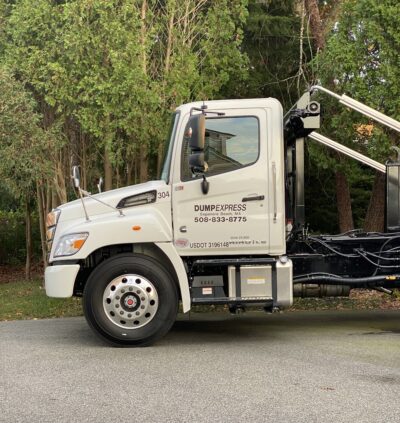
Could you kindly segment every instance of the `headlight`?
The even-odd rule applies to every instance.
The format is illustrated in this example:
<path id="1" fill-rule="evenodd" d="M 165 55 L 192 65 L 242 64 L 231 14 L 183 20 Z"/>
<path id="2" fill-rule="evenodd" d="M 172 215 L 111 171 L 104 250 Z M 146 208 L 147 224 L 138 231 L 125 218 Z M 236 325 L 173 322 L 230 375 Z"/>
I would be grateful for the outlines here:
<path id="1" fill-rule="evenodd" d="M 47 228 L 57 225 L 61 212 L 62 211 L 58 209 L 54 209 L 49 213 L 48 214 L 46 218 L 46 224 Z"/>
<path id="2" fill-rule="evenodd" d="M 143 193 L 124 198 L 118 203 L 117 208 L 123 208 L 154 203 L 156 200 L 157 194 L 157 190 L 153 190 Z"/>
<path id="3" fill-rule="evenodd" d="M 69 234 L 62 237 L 59 241 L 55 250 L 54 257 L 66 256 L 70 256 L 78 252 L 84 244 L 89 234 L 87 233 L 76 233 L 72 234 Z"/>

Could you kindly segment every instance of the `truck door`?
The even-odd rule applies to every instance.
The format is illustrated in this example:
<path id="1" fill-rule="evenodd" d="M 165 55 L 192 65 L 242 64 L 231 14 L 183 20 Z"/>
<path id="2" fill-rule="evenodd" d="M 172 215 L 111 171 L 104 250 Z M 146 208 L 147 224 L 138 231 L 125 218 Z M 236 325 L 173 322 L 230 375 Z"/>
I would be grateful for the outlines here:
<path id="1" fill-rule="evenodd" d="M 272 134 L 267 125 L 268 108 L 249 108 L 242 110 L 227 110 L 223 116 L 207 115 L 206 124 L 205 159 L 209 167 L 204 175 L 209 184 L 209 193 L 203 194 L 201 187 L 202 176 L 192 174 L 188 164 L 190 149 L 182 131 L 178 136 L 182 137 L 182 147 L 179 155 L 180 169 L 175 169 L 179 176 L 174 178 L 172 197 L 174 236 L 175 246 L 181 255 L 261 254 L 270 253 L 270 221 L 277 218 L 276 207 L 276 192 L 271 192 L 269 180 L 278 174 L 272 169 L 268 159 L 268 134 Z M 282 212 L 279 217 L 282 228 Z"/>

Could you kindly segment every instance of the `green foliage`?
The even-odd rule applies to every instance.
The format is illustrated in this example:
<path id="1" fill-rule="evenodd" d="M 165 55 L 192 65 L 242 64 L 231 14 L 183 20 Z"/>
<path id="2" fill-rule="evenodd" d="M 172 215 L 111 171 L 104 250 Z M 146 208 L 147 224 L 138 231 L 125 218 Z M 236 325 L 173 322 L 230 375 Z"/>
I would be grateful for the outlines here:
<path id="1" fill-rule="evenodd" d="M 13 196 L 8 187 L 6 183 L 0 183 L 0 210 L 3 211 L 9 212 L 10 211 L 14 211 L 18 210 L 19 206 L 19 201 Z"/>
<path id="2" fill-rule="evenodd" d="M 24 263 L 26 254 L 25 235 L 25 216 L 23 212 L 19 211 L 4 211 L 0 210 L 0 265 L 10 264 L 15 265 Z M 32 236 L 33 240 L 33 254 L 35 259 L 40 258 L 40 235 L 39 231 L 38 218 L 37 214 L 32 215 L 33 232 Z"/>
<path id="3" fill-rule="evenodd" d="M 0 118 L 0 152 L 3 159 L 0 164 L 2 183 L 11 194 L 13 206 L 6 209 L 21 209 L 23 201 L 36 194 L 36 184 L 43 208 L 49 208 L 67 200 L 70 164 L 81 164 L 84 183 L 93 187 L 93 180 L 103 174 L 102 165 L 103 156 L 111 159 L 114 182 L 119 185 L 143 177 L 141 166 L 146 159 L 150 163 L 149 174 L 154 177 L 163 146 L 170 112 L 183 102 L 219 96 L 232 79 L 239 81 L 245 78 L 247 69 L 246 55 L 242 52 L 243 26 L 247 16 L 247 0 L 76 0 L 64 1 L 42 0 L 0 0 L 0 48 L 1 82 L 0 105 L 5 112 Z"/>
<path id="4" fill-rule="evenodd" d="M 365 212 L 368 208 L 374 177 L 374 171 L 366 166 L 361 165 L 348 160 L 344 163 L 338 164 L 338 163 L 327 148 L 313 144 L 311 140 L 308 140 L 308 144 L 305 167 L 306 183 L 306 221 L 309 223 L 311 231 L 323 233 L 338 233 L 338 219 L 336 206 L 335 170 L 340 168 L 347 173 L 350 190 L 352 210 L 355 228 L 362 228 L 365 216 Z"/>
<path id="5" fill-rule="evenodd" d="M 400 99 L 399 95 L 400 77 L 399 59 L 400 41 L 398 30 L 400 23 L 400 3 L 393 0 L 343 0 L 324 49 L 310 65 L 323 85 L 341 94 L 344 93 L 396 119 L 400 117 Z M 392 155 L 391 146 L 399 143 L 394 132 L 363 116 L 341 105 L 336 101 L 322 94 L 323 115 L 321 132 L 361 153 L 383 163 Z M 339 170 L 347 175 L 352 196 L 352 205 L 355 227 L 361 227 L 369 201 L 374 174 L 370 169 L 319 146 L 309 143 L 309 153 L 316 171 Z"/>
<path id="6" fill-rule="evenodd" d="M 306 154 L 305 167 L 305 193 L 306 215 L 306 221 L 309 225 L 310 231 L 314 233 L 338 233 L 338 220 L 336 207 L 331 206 L 336 203 L 335 182 L 334 174 L 332 169 L 319 167 L 315 166 L 310 156 Z"/>
<path id="7" fill-rule="evenodd" d="M 9 22 L 11 43 L 9 47 L 8 61 L 23 79 L 59 113 L 75 116 L 85 132 L 93 135 L 100 148 L 107 147 L 116 165 L 122 157 L 131 157 L 140 145 L 146 144 L 154 154 L 164 138 L 167 116 L 170 110 L 183 102 L 215 96 L 231 77 L 240 77 L 244 72 L 245 56 L 240 52 L 241 28 L 246 17 L 246 0 L 201 1 L 187 0 L 182 2 L 153 0 L 146 2 L 145 17 L 141 18 L 143 1 L 78 0 L 58 4 L 49 0 L 39 0 L 33 5 L 30 0 L 21 0 L 15 7 Z"/>
<path id="8" fill-rule="evenodd" d="M 352 203 L 352 207 L 354 223 L 354 228 L 363 228 L 366 211 L 368 207 L 371 195 L 372 187 L 374 180 L 375 172 L 367 166 L 357 165 L 349 175 L 349 181 Z"/>
<path id="9" fill-rule="evenodd" d="M 0 163 L 0 176 L 14 196 L 24 198 L 31 196 L 34 184 L 38 177 L 48 171 L 48 164 L 46 160 L 46 153 L 50 140 L 46 133 L 39 126 L 40 117 L 35 111 L 35 103 L 31 96 L 26 92 L 22 84 L 14 79 L 10 72 L 3 68 L 0 68 L 0 143 L 1 158 Z"/>
<path id="10" fill-rule="evenodd" d="M 21 219 L 20 209 L 26 210 L 24 216 L 27 220 L 26 211 L 32 210 L 38 182 L 44 179 L 51 179 L 53 166 L 51 159 L 51 152 L 57 150 L 58 140 L 56 126 L 44 131 L 41 126 L 41 115 L 36 112 L 36 103 L 31 94 L 26 91 L 24 85 L 15 79 L 9 70 L 4 67 L 0 67 L 0 152 L 1 156 L 0 169 L 1 191 L 5 192 L 8 203 L 3 209 L 7 215 L 0 215 L 2 222 L 0 233 L 0 263 L 21 262 L 26 254 L 26 246 L 25 223 Z M 39 220 L 36 215 L 33 222 L 33 254 L 38 258 L 37 249 L 40 245 Z"/>
<path id="11" fill-rule="evenodd" d="M 328 86 L 334 85 L 336 90 L 341 93 L 345 92 L 360 101 L 396 119 L 400 119 L 400 69 L 399 64 L 400 36 L 398 30 L 400 23 L 400 3 L 394 0 L 364 0 L 360 1 L 346 0 L 343 5 L 338 23 L 329 39 L 325 50 L 319 58 L 320 76 L 324 84 Z M 359 130 L 361 125 L 373 123 L 341 107 L 340 112 L 330 123 L 331 130 L 345 130 L 345 140 L 357 150 L 377 160 L 384 161 L 390 156 L 390 146 L 396 141 L 392 132 L 374 123 L 372 133 L 367 133 Z"/>
<path id="12" fill-rule="evenodd" d="M 291 0 L 267 1 L 249 0 L 249 16 L 246 24 L 244 46 L 245 50 L 249 56 L 250 61 L 249 78 L 244 86 L 242 95 L 246 97 L 274 97 L 279 99 L 287 110 L 296 101 L 299 95 L 297 88 L 300 66 L 299 59 L 301 18 L 296 10 L 296 1 Z M 304 61 L 308 60 L 311 52 L 306 38 L 303 47 L 305 52 Z"/>

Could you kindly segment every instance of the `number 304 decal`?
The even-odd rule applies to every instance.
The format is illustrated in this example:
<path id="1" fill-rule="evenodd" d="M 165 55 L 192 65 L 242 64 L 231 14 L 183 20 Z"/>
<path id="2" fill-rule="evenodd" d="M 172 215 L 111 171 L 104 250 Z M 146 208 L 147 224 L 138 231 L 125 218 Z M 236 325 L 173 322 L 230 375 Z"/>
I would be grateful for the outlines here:
<path id="1" fill-rule="evenodd" d="M 166 198 L 170 197 L 170 195 L 169 191 L 164 191 L 166 192 L 158 192 L 157 196 L 159 200 L 160 199 Z"/>

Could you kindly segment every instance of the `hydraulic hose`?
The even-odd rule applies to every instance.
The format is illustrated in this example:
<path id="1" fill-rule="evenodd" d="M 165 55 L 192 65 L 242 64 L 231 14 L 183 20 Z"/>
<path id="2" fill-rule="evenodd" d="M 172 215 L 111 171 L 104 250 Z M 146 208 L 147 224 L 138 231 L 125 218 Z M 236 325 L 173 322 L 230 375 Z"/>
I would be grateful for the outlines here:
<path id="1" fill-rule="evenodd" d="M 324 284 L 328 283 L 332 285 L 350 285 L 354 286 L 367 284 L 369 285 L 373 284 L 380 285 L 384 282 L 396 281 L 400 279 L 400 275 L 384 275 L 354 278 L 338 277 L 337 275 L 321 274 L 308 274 L 304 275 L 300 275 L 294 278 L 293 282 L 294 284 L 307 283 Z"/>

